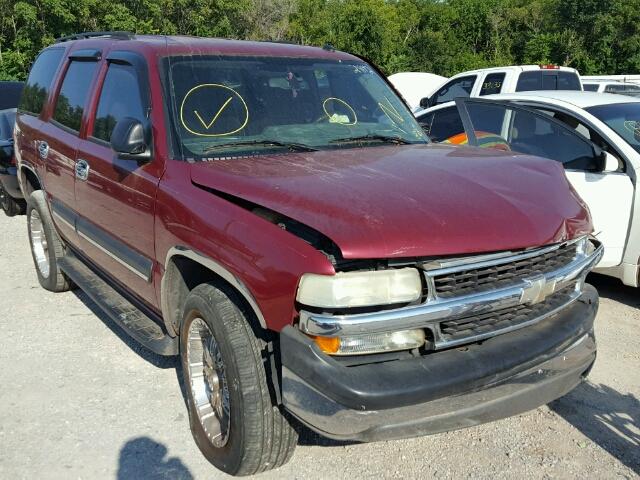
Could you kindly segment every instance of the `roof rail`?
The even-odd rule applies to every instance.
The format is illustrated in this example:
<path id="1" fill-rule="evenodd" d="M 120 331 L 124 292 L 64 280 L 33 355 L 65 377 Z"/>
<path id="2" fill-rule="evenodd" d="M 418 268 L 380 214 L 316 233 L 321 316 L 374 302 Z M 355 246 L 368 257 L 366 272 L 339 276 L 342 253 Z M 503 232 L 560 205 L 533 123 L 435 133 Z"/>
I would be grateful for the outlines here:
<path id="1" fill-rule="evenodd" d="M 101 37 L 105 37 L 122 40 L 129 40 L 133 38 L 135 34 L 131 32 L 121 31 L 97 31 L 95 32 L 84 32 L 66 36 L 61 37 L 56 39 L 54 43 L 92 38 Z"/>

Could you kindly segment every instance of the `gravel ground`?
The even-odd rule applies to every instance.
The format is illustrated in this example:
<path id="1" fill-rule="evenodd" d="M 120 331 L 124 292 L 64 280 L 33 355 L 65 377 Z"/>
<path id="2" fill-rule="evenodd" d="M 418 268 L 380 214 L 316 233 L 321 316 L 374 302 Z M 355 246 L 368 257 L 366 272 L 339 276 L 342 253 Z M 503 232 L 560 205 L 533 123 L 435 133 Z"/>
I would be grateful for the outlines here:
<path id="1" fill-rule="evenodd" d="M 193 443 L 177 378 L 175 361 L 155 356 L 135 344 L 92 305 L 83 293 L 51 294 L 39 288 L 29 251 L 24 217 L 9 219 L 0 213 L 0 320 L 4 333 L 0 341 L 0 479 L 35 478 L 220 478 L 225 477 L 206 462 Z M 259 478 L 519 478 L 639 478 L 640 470 L 640 293 L 604 277 L 595 276 L 591 280 L 603 297 L 597 320 L 599 356 L 589 381 L 555 403 L 513 418 L 460 431 L 414 439 L 366 444 L 344 444 L 325 440 L 304 429 L 292 462 L 278 471 L 265 473 Z"/>

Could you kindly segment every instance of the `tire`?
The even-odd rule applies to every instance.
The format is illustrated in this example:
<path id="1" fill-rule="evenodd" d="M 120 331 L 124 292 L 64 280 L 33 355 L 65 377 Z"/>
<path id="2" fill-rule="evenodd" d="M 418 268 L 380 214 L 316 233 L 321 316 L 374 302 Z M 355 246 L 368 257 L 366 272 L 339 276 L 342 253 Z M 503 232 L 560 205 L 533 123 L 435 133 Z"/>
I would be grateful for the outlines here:
<path id="1" fill-rule="evenodd" d="M 55 229 L 48 209 L 43 190 L 37 190 L 30 195 L 27 206 L 27 222 L 30 245 L 35 267 L 40 285 L 47 290 L 54 292 L 63 292 L 71 289 L 72 284 L 62 272 L 58 265 L 58 260 L 64 256 L 64 247 Z"/>
<path id="2" fill-rule="evenodd" d="M 26 204 L 23 200 L 15 199 L 8 194 L 3 188 L 0 184 L 0 206 L 5 213 L 9 217 L 13 217 L 17 215 L 21 215 L 25 213 L 26 208 Z"/>
<path id="3" fill-rule="evenodd" d="M 183 321 L 180 330 L 180 350 L 183 386 L 187 399 L 191 430 L 196 443 L 206 458 L 217 468 L 231 475 L 250 475 L 282 466 L 290 459 L 297 444 L 297 435 L 284 412 L 272 401 L 263 360 L 264 341 L 256 337 L 251 325 L 256 325 L 254 316 L 233 290 L 211 283 L 198 286 L 189 295 L 185 304 Z M 209 396 L 200 396 L 211 371 L 215 371 L 215 378 L 208 380 L 208 385 L 217 385 L 217 389 L 208 389 Z M 211 359 L 213 367 L 206 371 Z M 207 361 L 206 344 L 210 355 Z M 213 341 L 204 338 L 210 334 Z M 200 368 L 204 375 L 198 375 Z M 216 437 L 217 432 L 224 433 Z"/>

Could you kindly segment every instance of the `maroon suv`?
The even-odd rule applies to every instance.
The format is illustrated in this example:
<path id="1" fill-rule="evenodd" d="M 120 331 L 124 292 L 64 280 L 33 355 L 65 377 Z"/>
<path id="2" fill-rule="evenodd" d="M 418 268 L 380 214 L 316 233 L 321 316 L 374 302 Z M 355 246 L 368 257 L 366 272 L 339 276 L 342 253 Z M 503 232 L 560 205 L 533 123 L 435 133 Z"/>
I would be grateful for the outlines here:
<path id="1" fill-rule="evenodd" d="M 568 185 L 561 164 L 520 154 L 431 144 L 403 102 L 376 69 L 359 58 L 328 48 L 111 32 L 78 35 L 62 39 L 39 55 L 31 70 L 17 118 L 16 141 L 21 188 L 28 199 L 29 238 L 40 284 L 53 292 L 79 286 L 120 326 L 153 352 L 180 356 L 192 431 L 201 452 L 217 467 L 232 474 L 250 474 L 280 466 L 289 459 L 298 439 L 292 423 L 299 421 L 326 437 L 363 441 L 408 437 L 466 427 L 528 410 L 565 395 L 587 375 L 597 353 L 592 329 L 599 296 L 584 278 L 602 253 L 585 206 Z"/>

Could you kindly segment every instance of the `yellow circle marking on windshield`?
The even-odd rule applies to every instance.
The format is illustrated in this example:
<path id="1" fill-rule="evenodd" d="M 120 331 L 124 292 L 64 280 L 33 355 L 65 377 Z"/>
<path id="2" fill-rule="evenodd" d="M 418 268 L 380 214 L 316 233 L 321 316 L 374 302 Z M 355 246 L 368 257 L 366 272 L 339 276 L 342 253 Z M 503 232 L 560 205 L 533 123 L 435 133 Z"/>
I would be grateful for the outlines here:
<path id="1" fill-rule="evenodd" d="M 325 99 L 322 105 L 325 114 L 330 122 L 335 118 L 337 119 L 332 122 L 350 126 L 357 124 L 358 121 L 356 112 L 347 102 L 338 98 L 330 97 Z M 353 114 L 353 122 L 349 122 L 348 115 L 346 122 L 342 121 L 341 115 L 334 113 L 335 114 L 330 114 L 327 109 L 327 103 L 330 101 L 334 101 L 342 104 L 348 108 Z"/>
<path id="2" fill-rule="evenodd" d="M 240 131 L 245 128 L 249 120 L 249 112 L 248 107 L 244 99 L 237 91 L 230 87 L 219 84 L 201 84 L 190 89 L 184 97 L 180 109 L 180 120 L 184 128 L 189 132 L 197 136 L 214 137 L 231 135 Z M 195 131 L 193 125 L 189 126 L 185 120 L 184 115 L 184 109 L 188 98 L 196 91 L 203 88 L 216 89 L 224 89 L 229 91 L 230 96 L 221 106 L 211 120 L 207 121 L 198 110 L 193 110 L 193 113 L 200 123 L 205 131 Z M 217 133 L 207 133 L 217 121 L 220 116 L 235 98 L 239 99 L 245 111 L 245 117 L 241 126 L 232 131 Z"/>

